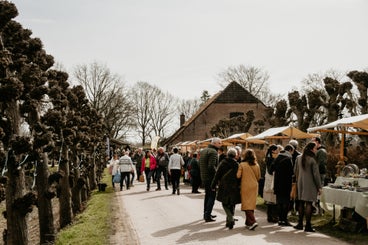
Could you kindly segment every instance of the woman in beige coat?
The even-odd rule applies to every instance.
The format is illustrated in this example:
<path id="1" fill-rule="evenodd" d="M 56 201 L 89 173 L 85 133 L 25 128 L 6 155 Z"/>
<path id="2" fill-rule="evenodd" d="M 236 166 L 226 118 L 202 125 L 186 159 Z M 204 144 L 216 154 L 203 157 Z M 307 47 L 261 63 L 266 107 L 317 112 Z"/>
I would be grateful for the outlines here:
<path id="1" fill-rule="evenodd" d="M 258 193 L 258 182 L 260 178 L 261 173 L 260 172 L 260 168 L 257 162 L 256 155 L 252 149 L 248 149 L 243 153 L 242 161 L 239 166 L 237 174 L 237 178 L 241 178 L 241 210 L 245 212 L 246 220 L 245 224 L 248 229 L 253 230 L 258 226 L 254 215 L 254 211 L 256 208 L 256 204 Z"/>

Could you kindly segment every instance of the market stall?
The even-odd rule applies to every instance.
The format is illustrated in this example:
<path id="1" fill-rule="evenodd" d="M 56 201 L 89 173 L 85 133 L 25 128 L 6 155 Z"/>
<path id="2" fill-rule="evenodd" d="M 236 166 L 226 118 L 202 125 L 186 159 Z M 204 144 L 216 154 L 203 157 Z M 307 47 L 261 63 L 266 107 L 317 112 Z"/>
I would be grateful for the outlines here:
<path id="1" fill-rule="evenodd" d="M 346 176 L 338 176 L 335 183 L 328 185 L 330 186 L 323 187 L 321 198 L 322 207 L 327 211 L 331 210 L 328 204 L 332 204 L 334 218 L 335 216 L 335 211 L 339 210 L 339 206 L 345 208 L 349 208 L 353 210 L 368 221 L 368 185 L 367 172 L 356 169 L 350 166 L 350 164 L 341 169 L 349 172 L 341 171 L 341 174 Z M 338 120 L 321 126 L 309 128 L 307 132 L 324 132 L 341 133 L 340 154 L 339 156 L 340 162 L 344 162 L 344 144 L 345 134 L 360 135 L 368 135 L 368 132 L 362 131 L 362 130 L 368 130 L 368 114 L 355 116 Z M 334 205 L 340 205 L 337 207 Z"/>
<path id="2" fill-rule="evenodd" d="M 251 142 L 255 140 L 260 140 L 271 141 L 277 139 L 303 139 L 312 138 L 318 136 L 319 136 L 319 134 L 309 133 L 304 132 L 292 126 L 285 126 L 283 127 L 279 127 L 271 128 L 255 136 L 246 138 L 246 141 Z"/>
<path id="3" fill-rule="evenodd" d="M 254 140 L 248 141 L 246 140 L 250 137 L 252 137 L 254 136 L 248 133 L 237 133 L 239 134 L 234 134 L 222 140 L 222 142 L 234 144 L 244 144 L 246 149 L 247 147 L 248 149 L 248 143 L 257 144 L 264 144 L 267 143 L 263 140 L 256 139 Z"/>

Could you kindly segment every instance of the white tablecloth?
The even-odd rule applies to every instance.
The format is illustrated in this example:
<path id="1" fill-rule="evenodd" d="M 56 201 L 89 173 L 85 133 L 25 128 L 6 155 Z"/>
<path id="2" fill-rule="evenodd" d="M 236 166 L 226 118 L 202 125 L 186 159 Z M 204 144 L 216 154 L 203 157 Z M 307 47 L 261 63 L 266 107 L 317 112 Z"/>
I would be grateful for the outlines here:
<path id="1" fill-rule="evenodd" d="M 323 187 L 322 194 L 320 199 L 322 204 L 322 208 L 328 211 L 331 211 L 326 203 L 338 205 L 342 207 L 355 208 L 355 211 L 364 218 L 368 218 L 368 193 L 359 192 L 339 189 L 332 188 L 325 186 L 327 187 Z"/>
<path id="2" fill-rule="evenodd" d="M 335 180 L 335 184 L 343 185 L 344 182 L 348 182 L 353 183 L 354 181 L 358 181 L 358 185 L 361 187 L 368 187 L 368 179 L 362 178 L 354 178 L 340 177 L 340 176 Z"/>

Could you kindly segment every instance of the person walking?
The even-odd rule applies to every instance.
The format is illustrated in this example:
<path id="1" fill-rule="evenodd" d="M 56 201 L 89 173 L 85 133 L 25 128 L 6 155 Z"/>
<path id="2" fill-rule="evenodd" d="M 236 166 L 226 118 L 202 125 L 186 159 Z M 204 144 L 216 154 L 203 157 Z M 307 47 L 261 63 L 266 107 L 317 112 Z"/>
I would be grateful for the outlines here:
<path id="1" fill-rule="evenodd" d="M 156 191 L 162 190 L 161 189 L 161 172 L 165 180 L 164 181 L 165 189 L 168 190 L 168 169 L 169 157 L 167 153 L 165 152 L 163 147 L 159 147 L 157 152 L 156 161 L 157 165 L 156 174 L 156 179 L 157 187 Z"/>
<path id="2" fill-rule="evenodd" d="M 141 169 L 140 171 L 142 175 L 143 171 L 145 172 L 146 178 L 146 183 L 147 187 L 146 190 L 149 191 L 150 189 L 150 181 L 154 171 L 155 171 L 156 167 L 156 161 L 154 156 L 152 155 L 151 154 L 150 150 L 146 150 L 145 153 L 144 157 L 142 159 L 141 165 Z"/>
<path id="3" fill-rule="evenodd" d="M 260 170 L 255 153 L 252 149 L 248 149 L 243 153 L 242 161 L 239 166 L 237 173 L 237 178 L 241 178 L 241 185 L 240 189 L 241 197 L 241 210 L 245 212 L 246 219 L 245 223 L 246 227 L 250 230 L 254 230 L 258 225 L 255 218 L 254 211 L 256 209 L 256 205 L 258 193 L 258 182 L 261 175 Z"/>
<path id="4" fill-rule="evenodd" d="M 205 189 L 203 219 L 204 217 L 205 222 L 211 222 L 215 221 L 215 216 L 211 214 L 214 206 L 216 195 L 216 191 L 211 188 L 212 181 L 215 175 L 218 162 L 218 150 L 222 145 L 222 141 L 220 138 L 214 137 L 209 145 L 204 149 L 200 153 L 200 157 L 199 162 L 201 178 L 203 184 Z"/>
<path id="5" fill-rule="evenodd" d="M 194 152 L 190 164 L 191 186 L 192 184 L 192 193 L 201 193 L 201 192 L 197 190 L 199 189 L 201 182 L 200 174 L 200 170 L 198 161 L 197 156 L 198 158 L 198 153 L 196 152 Z"/>
<path id="6" fill-rule="evenodd" d="M 317 145 L 316 160 L 316 161 L 319 167 L 319 171 L 321 179 L 321 182 L 322 186 L 325 186 L 325 183 L 327 171 L 327 153 L 326 148 L 322 145 L 322 141 L 320 137 L 316 137 L 312 139 L 316 144 Z M 318 196 L 316 205 L 318 209 L 318 212 L 321 215 L 323 214 L 323 211 L 320 205 L 320 196 Z M 317 212 L 316 210 L 313 211 L 315 211 Z"/>
<path id="7" fill-rule="evenodd" d="M 289 143 L 291 145 L 294 147 L 294 151 L 292 155 L 293 170 L 292 185 L 292 189 L 296 190 L 296 185 L 295 168 L 296 158 L 301 154 L 298 150 L 298 145 L 299 145 L 297 140 L 290 140 Z M 298 204 L 297 196 L 297 192 L 295 191 L 294 191 L 290 194 L 290 199 L 289 210 L 294 214 L 296 213 Z"/>
<path id="8" fill-rule="evenodd" d="M 121 174 L 120 187 L 120 191 L 122 191 L 123 187 L 123 183 L 125 179 L 126 182 L 126 189 L 130 189 L 130 177 L 131 173 L 133 170 L 133 163 L 130 157 L 129 158 L 129 153 L 130 152 L 126 151 L 122 153 L 124 154 L 119 160 L 119 167 Z"/>
<path id="9" fill-rule="evenodd" d="M 274 193 L 274 185 L 273 166 L 274 158 L 275 160 L 280 151 L 281 147 L 278 146 L 274 144 L 267 149 L 265 160 L 266 165 L 264 189 L 263 190 L 263 198 L 265 203 L 267 207 L 267 221 L 271 223 L 277 223 L 278 221 L 278 217 L 276 201 L 276 196 Z"/>
<path id="10" fill-rule="evenodd" d="M 232 229 L 235 224 L 234 217 L 235 208 L 236 204 L 241 203 L 240 194 L 240 181 L 237 177 L 237 173 L 239 164 L 236 160 L 237 152 L 235 148 L 230 148 L 227 152 L 226 156 L 220 163 L 211 185 L 211 188 L 215 190 L 218 185 L 218 190 L 217 194 L 216 199 L 222 203 L 222 206 L 226 214 L 226 227 Z"/>
<path id="11" fill-rule="evenodd" d="M 297 158 L 295 173 L 296 174 L 298 197 L 299 202 L 298 209 L 298 224 L 294 228 L 299 230 L 303 230 L 303 224 L 304 214 L 306 219 L 306 223 L 304 231 L 308 232 L 312 232 L 316 231 L 312 228 L 311 222 L 312 212 L 312 203 L 317 201 L 317 195 L 321 194 L 322 188 L 321 180 L 319 172 L 319 167 L 317 161 L 316 163 L 315 154 L 317 151 L 317 146 L 314 142 L 310 142 L 304 147 L 302 155 Z"/>
<path id="12" fill-rule="evenodd" d="M 113 181 L 115 173 L 119 170 L 119 157 L 117 153 L 115 153 L 114 152 L 113 157 L 110 161 L 107 167 L 110 169 L 111 169 L 112 181 L 112 186 L 114 189 L 115 191 L 115 183 Z"/>
<path id="13" fill-rule="evenodd" d="M 134 187 L 134 179 L 137 174 L 135 173 L 137 172 L 136 169 L 136 162 L 133 161 L 134 152 L 133 151 L 129 151 L 129 156 L 132 160 L 133 165 L 132 163 L 133 168 L 131 172 L 131 174 L 130 187 Z"/>
<path id="14" fill-rule="evenodd" d="M 276 201 L 278 208 L 278 217 L 279 219 L 278 224 L 281 226 L 292 226 L 288 221 L 287 217 L 289 209 L 291 188 L 292 184 L 293 168 L 292 159 L 292 155 L 294 151 L 294 147 L 289 144 L 287 144 L 274 161 L 274 173 L 273 171 L 274 177 L 274 192 L 276 196 Z"/>
<path id="15" fill-rule="evenodd" d="M 135 153 L 133 159 L 132 159 L 136 166 L 137 180 L 138 181 L 139 181 L 141 173 L 142 160 L 144 153 L 143 155 L 143 150 L 142 148 L 138 148 Z"/>
<path id="16" fill-rule="evenodd" d="M 171 177 L 172 185 L 173 190 L 172 193 L 173 194 L 177 193 L 177 195 L 180 195 L 180 182 L 181 170 L 184 165 L 184 161 L 182 156 L 179 154 L 177 153 L 179 152 L 178 148 L 174 148 L 173 150 L 173 154 L 171 155 L 169 159 L 168 170 Z"/>

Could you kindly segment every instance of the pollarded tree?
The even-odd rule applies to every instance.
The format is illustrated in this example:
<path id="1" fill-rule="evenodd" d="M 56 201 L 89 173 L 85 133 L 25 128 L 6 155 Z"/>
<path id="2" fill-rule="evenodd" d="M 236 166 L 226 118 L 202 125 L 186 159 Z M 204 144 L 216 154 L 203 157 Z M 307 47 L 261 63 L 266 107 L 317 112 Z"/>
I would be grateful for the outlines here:
<path id="1" fill-rule="evenodd" d="M 39 116 L 42 100 L 47 91 L 45 84 L 47 80 L 45 72 L 53 63 L 53 57 L 46 54 L 39 39 L 31 37 L 32 32 L 23 28 L 19 23 L 11 20 L 18 14 L 15 5 L 6 1 L 0 1 L 0 56 L 1 69 L 0 74 L 0 105 L 2 118 L 1 126 L 4 134 L 1 139 L 6 149 L 10 149 L 3 170 L 7 177 L 6 192 L 6 213 L 7 221 L 6 244 L 28 244 L 28 230 L 26 219 L 28 212 L 32 211 L 32 204 L 43 202 L 39 209 L 40 221 L 40 233 L 42 242 L 53 241 L 55 232 L 52 217 L 50 217 L 51 207 L 40 195 L 38 200 L 34 192 L 26 192 L 24 164 L 30 159 L 42 166 L 43 162 L 41 158 L 44 146 L 48 144 L 48 135 L 46 130 L 38 130 L 42 127 Z M 27 137 L 19 136 L 21 124 L 23 120 L 27 123 L 31 134 Z M 48 175 L 36 166 L 35 170 L 42 178 Z M 38 182 L 37 190 L 42 194 L 45 187 L 42 183 Z M 51 238 L 45 238 L 46 231 Z"/>
<path id="2" fill-rule="evenodd" d="M 222 138 L 226 138 L 234 134 L 248 132 L 255 118 L 254 111 L 250 110 L 251 111 L 247 111 L 245 116 L 241 116 L 233 117 L 229 119 L 224 119 L 220 120 L 217 124 L 213 126 L 210 130 L 211 135 L 214 136 Z"/>
<path id="3" fill-rule="evenodd" d="M 347 74 L 347 75 L 354 83 L 357 87 L 360 96 L 358 99 L 357 103 L 359 104 L 361 113 L 363 114 L 367 114 L 368 112 L 368 73 L 365 71 L 352 71 Z"/>
<path id="4" fill-rule="evenodd" d="M 57 178 L 58 185 L 60 186 L 58 194 L 60 206 L 60 227 L 62 228 L 70 224 L 73 220 L 72 203 L 71 199 L 72 195 L 69 181 L 70 171 L 70 165 L 69 146 L 72 142 L 73 131 L 67 127 L 67 116 L 69 112 L 69 102 L 66 94 L 69 87 L 68 78 L 68 74 L 64 72 L 53 70 L 48 71 L 49 96 L 53 106 L 49 108 L 42 118 L 44 124 L 48 125 L 53 134 L 54 141 L 57 142 L 55 151 L 59 151 L 58 174 L 61 178 Z"/>

